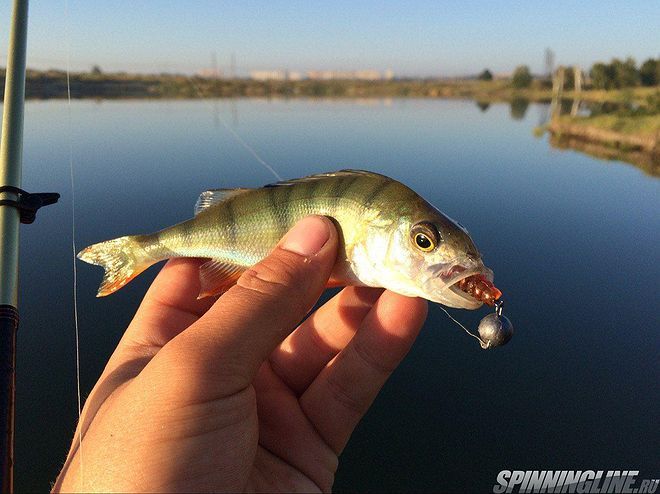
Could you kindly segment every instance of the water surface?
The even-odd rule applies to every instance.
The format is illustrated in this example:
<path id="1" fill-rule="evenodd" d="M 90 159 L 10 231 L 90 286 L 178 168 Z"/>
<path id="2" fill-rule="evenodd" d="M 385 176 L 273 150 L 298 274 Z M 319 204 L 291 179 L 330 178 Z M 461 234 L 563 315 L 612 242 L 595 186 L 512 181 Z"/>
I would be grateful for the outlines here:
<path id="1" fill-rule="evenodd" d="M 659 302 L 660 181 L 627 164 L 601 161 L 579 153 L 552 149 L 546 140 L 533 138 L 532 129 L 547 111 L 540 106 L 477 105 L 469 101 L 405 100 L 384 101 L 262 100 L 189 101 L 73 101 L 69 115 L 65 101 L 29 102 L 26 107 L 24 188 L 31 191 L 57 191 L 63 194 L 60 204 L 42 211 L 36 224 L 22 228 L 22 248 L 16 437 L 17 491 L 47 489 L 63 461 L 77 419 L 72 286 L 71 207 L 69 145 L 75 166 L 77 247 L 124 234 L 155 230 L 190 217 L 198 193 L 208 188 L 264 185 L 274 179 L 224 128 L 223 121 L 250 143 L 282 176 L 287 178 L 344 168 L 361 168 L 383 173 L 405 182 L 468 228 L 507 299 L 506 311 L 517 331 L 509 346 L 484 352 L 435 306 L 409 357 L 390 380 L 342 455 L 336 491 L 490 491 L 500 469 L 634 469 L 653 477 L 657 472 L 660 415 L 658 314 Z M 110 298 L 94 299 L 101 270 L 80 263 L 78 275 L 83 395 L 90 390 L 157 270 L 153 268 Z M 453 312 L 460 320 L 474 328 L 487 310 Z"/>

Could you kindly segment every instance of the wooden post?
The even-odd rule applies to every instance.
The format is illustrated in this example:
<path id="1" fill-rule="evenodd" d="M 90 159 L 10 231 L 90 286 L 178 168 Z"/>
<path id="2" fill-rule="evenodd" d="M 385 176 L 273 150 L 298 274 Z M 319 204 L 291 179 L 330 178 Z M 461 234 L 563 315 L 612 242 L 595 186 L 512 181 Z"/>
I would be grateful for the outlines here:
<path id="1" fill-rule="evenodd" d="M 561 112 L 561 99 L 563 91 L 564 81 L 565 77 L 564 70 L 565 70 L 563 66 L 559 66 L 553 77 L 553 94 L 550 111 L 551 120 L 559 116 Z"/>
<path id="2" fill-rule="evenodd" d="M 575 94 L 571 110 L 571 116 L 576 116 L 579 110 L 580 102 L 581 98 L 582 82 L 582 73 L 581 69 L 577 66 L 573 66 L 574 82 L 574 88 Z"/>

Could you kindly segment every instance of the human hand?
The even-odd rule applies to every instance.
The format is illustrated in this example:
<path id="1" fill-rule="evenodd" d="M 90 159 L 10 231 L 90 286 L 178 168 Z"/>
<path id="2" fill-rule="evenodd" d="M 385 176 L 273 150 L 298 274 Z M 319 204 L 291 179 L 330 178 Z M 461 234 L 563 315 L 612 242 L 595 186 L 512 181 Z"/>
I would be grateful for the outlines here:
<path id="1" fill-rule="evenodd" d="M 393 370 L 409 350 L 426 316 L 426 301 L 372 288 L 348 286 L 299 325 L 325 288 L 337 254 L 337 232 L 328 218 L 308 217 L 297 224 L 267 258 L 242 275 L 237 284 L 218 299 L 195 300 L 199 290 L 198 260 L 179 259 L 168 262 L 152 285 L 86 403 L 69 455 L 53 491 L 288 491 L 330 491 L 340 454 L 353 430 Z"/>

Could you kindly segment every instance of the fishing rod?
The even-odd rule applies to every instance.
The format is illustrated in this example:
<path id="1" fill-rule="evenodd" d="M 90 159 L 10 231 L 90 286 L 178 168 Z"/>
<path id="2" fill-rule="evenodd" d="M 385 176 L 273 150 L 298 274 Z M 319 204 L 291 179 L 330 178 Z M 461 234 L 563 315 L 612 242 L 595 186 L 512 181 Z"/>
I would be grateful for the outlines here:
<path id="1" fill-rule="evenodd" d="M 57 202 L 59 193 L 39 193 L 31 194 L 21 189 L 26 60 L 28 0 L 14 0 L 7 59 L 0 154 L 0 450 L 1 476 L 0 489 L 4 492 L 13 492 L 15 382 L 16 348 L 16 336 L 19 322 L 18 295 L 19 227 L 21 223 L 27 224 L 32 223 L 39 208 Z"/>

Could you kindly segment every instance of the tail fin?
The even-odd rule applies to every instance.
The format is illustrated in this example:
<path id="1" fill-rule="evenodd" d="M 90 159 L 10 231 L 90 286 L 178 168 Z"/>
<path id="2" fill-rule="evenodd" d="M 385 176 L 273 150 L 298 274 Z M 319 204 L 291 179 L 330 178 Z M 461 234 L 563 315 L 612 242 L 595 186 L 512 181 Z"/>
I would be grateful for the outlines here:
<path id="1" fill-rule="evenodd" d="M 142 243 L 137 236 L 125 236 L 91 245 L 87 247 L 78 253 L 77 257 L 88 263 L 101 266 L 106 269 L 96 297 L 106 296 L 117 291 L 158 260 L 146 254 Z"/>

